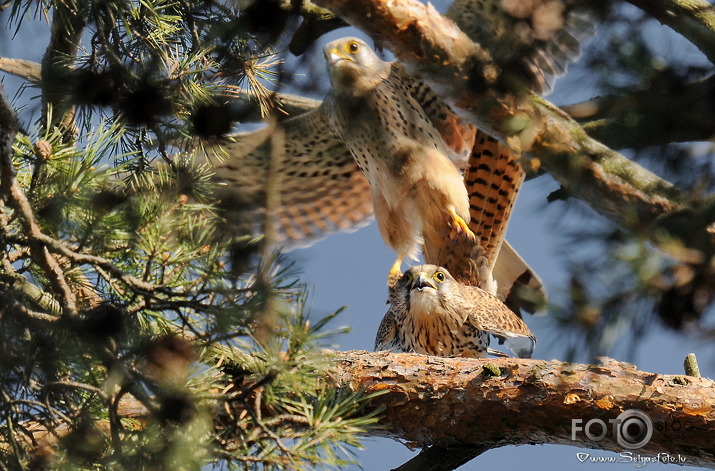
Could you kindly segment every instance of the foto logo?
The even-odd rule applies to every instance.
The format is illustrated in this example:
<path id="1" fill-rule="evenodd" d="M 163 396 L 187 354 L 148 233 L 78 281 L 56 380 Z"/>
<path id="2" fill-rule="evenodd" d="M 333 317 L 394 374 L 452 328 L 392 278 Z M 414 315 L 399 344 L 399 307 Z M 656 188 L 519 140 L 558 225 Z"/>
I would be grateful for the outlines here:
<path id="1" fill-rule="evenodd" d="M 576 455 L 577 459 L 581 462 L 583 463 L 590 455 L 589 453 L 581 452 L 577 452 Z"/>

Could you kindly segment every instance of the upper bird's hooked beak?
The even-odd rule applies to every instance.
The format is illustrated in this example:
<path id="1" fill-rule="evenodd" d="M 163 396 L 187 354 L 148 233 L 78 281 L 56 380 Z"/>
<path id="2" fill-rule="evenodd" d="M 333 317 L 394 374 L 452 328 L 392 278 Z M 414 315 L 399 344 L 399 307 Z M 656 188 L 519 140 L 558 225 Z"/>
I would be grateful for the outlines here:
<path id="1" fill-rule="evenodd" d="M 425 290 L 425 288 L 429 288 L 436 289 L 436 287 L 429 277 L 426 276 L 425 273 L 420 273 L 417 277 L 413 279 L 412 284 L 411 282 L 410 290 L 416 289 L 421 292 Z"/>
<path id="2" fill-rule="evenodd" d="M 329 51 L 325 51 L 325 56 L 329 66 L 333 66 L 339 62 L 345 60 L 352 61 L 352 58 L 347 55 L 343 52 L 337 48 L 333 48 Z"/>

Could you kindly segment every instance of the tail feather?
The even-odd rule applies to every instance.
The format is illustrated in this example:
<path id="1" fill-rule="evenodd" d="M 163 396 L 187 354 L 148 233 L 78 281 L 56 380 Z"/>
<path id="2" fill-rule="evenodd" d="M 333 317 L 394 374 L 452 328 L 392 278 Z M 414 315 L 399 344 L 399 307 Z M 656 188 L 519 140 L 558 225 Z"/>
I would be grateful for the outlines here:
<path id="1" fill-rule="evenodd" d="M 509 219 L 520 188 L 525 178 L 525 173 L 521 165 L 519 156 L 495 139 L 479 131 L 464 179 L 470 199 L 470 220 L 469 225 L 483 249 L 489 265 L 493 268 L 505 237 Z"/>
<path id="2" fill-rule="evenodd" d="M 505 302 L 516 313 L 522 308 L 529 312 L 536 313 L 543 310 L 547 301 L 547 294 L 540 278 L 506 240 L 499 254 L 494 268 L 493 275 L 498 284 L 497 296 Z"/>
<path id="3" fill-rule="evenodd" d="M 520 162 L 520 157 L 498 141 L 479 130 L 464 178 L 469 196 L 470 218 L 469 227 L 477 238 L 473 239 L 462 233 L 457 240 L 425 239 L 425 262 L 445 267 L 460 282 L 481 288 L 497 296 L 517 313 L 521 307 L 532 313 L 546 303 L 546 295 L 540 279 L 505 240 L 509 218 L 525 174 Z M 446 218 L 444 224 L 450 224 Z"/>

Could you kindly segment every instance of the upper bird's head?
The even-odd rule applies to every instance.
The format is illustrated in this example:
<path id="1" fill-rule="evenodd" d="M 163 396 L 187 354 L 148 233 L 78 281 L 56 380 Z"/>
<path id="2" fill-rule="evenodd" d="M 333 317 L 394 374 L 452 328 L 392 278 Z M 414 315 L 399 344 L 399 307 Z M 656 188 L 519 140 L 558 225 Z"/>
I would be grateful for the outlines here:
<path id="1" fill-rule="evenodd" d="M 444 268 L 433 265 L 420 265 L 412 267 L 405 272 L 399 283 L 405 295 L 409 301 L 410 308 L 426 314 L 430 313 L 441 305 L 449 293 L 455 281 L 449 272 Z"/>
<path id="2" fill-rule="evenodd" d="M 390 63 L 381 60 L 365 42 L 357 38 L 348 37 L 335 40 L 327 44 L 324 49 L 330 77 L 333 87 L 346 90 L 355 93 L 371 88 L 389 74 Z"/>

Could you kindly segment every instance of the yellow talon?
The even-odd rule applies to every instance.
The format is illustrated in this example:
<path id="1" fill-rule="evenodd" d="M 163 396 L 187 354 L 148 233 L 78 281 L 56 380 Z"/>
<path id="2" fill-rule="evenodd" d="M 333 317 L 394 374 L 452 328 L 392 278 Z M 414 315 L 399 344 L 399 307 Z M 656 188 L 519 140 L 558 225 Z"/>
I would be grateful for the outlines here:
<path id="1" fill-rule="evenodd" d="M 452 239 L 456 239 L 459 233 L 464 233 L 469 239 L 475 240 L 476 237 L 469 227 L 467 223 L 455 212 L 454 208 L 450 208 L 450 212 L 452 219 Z"/>

